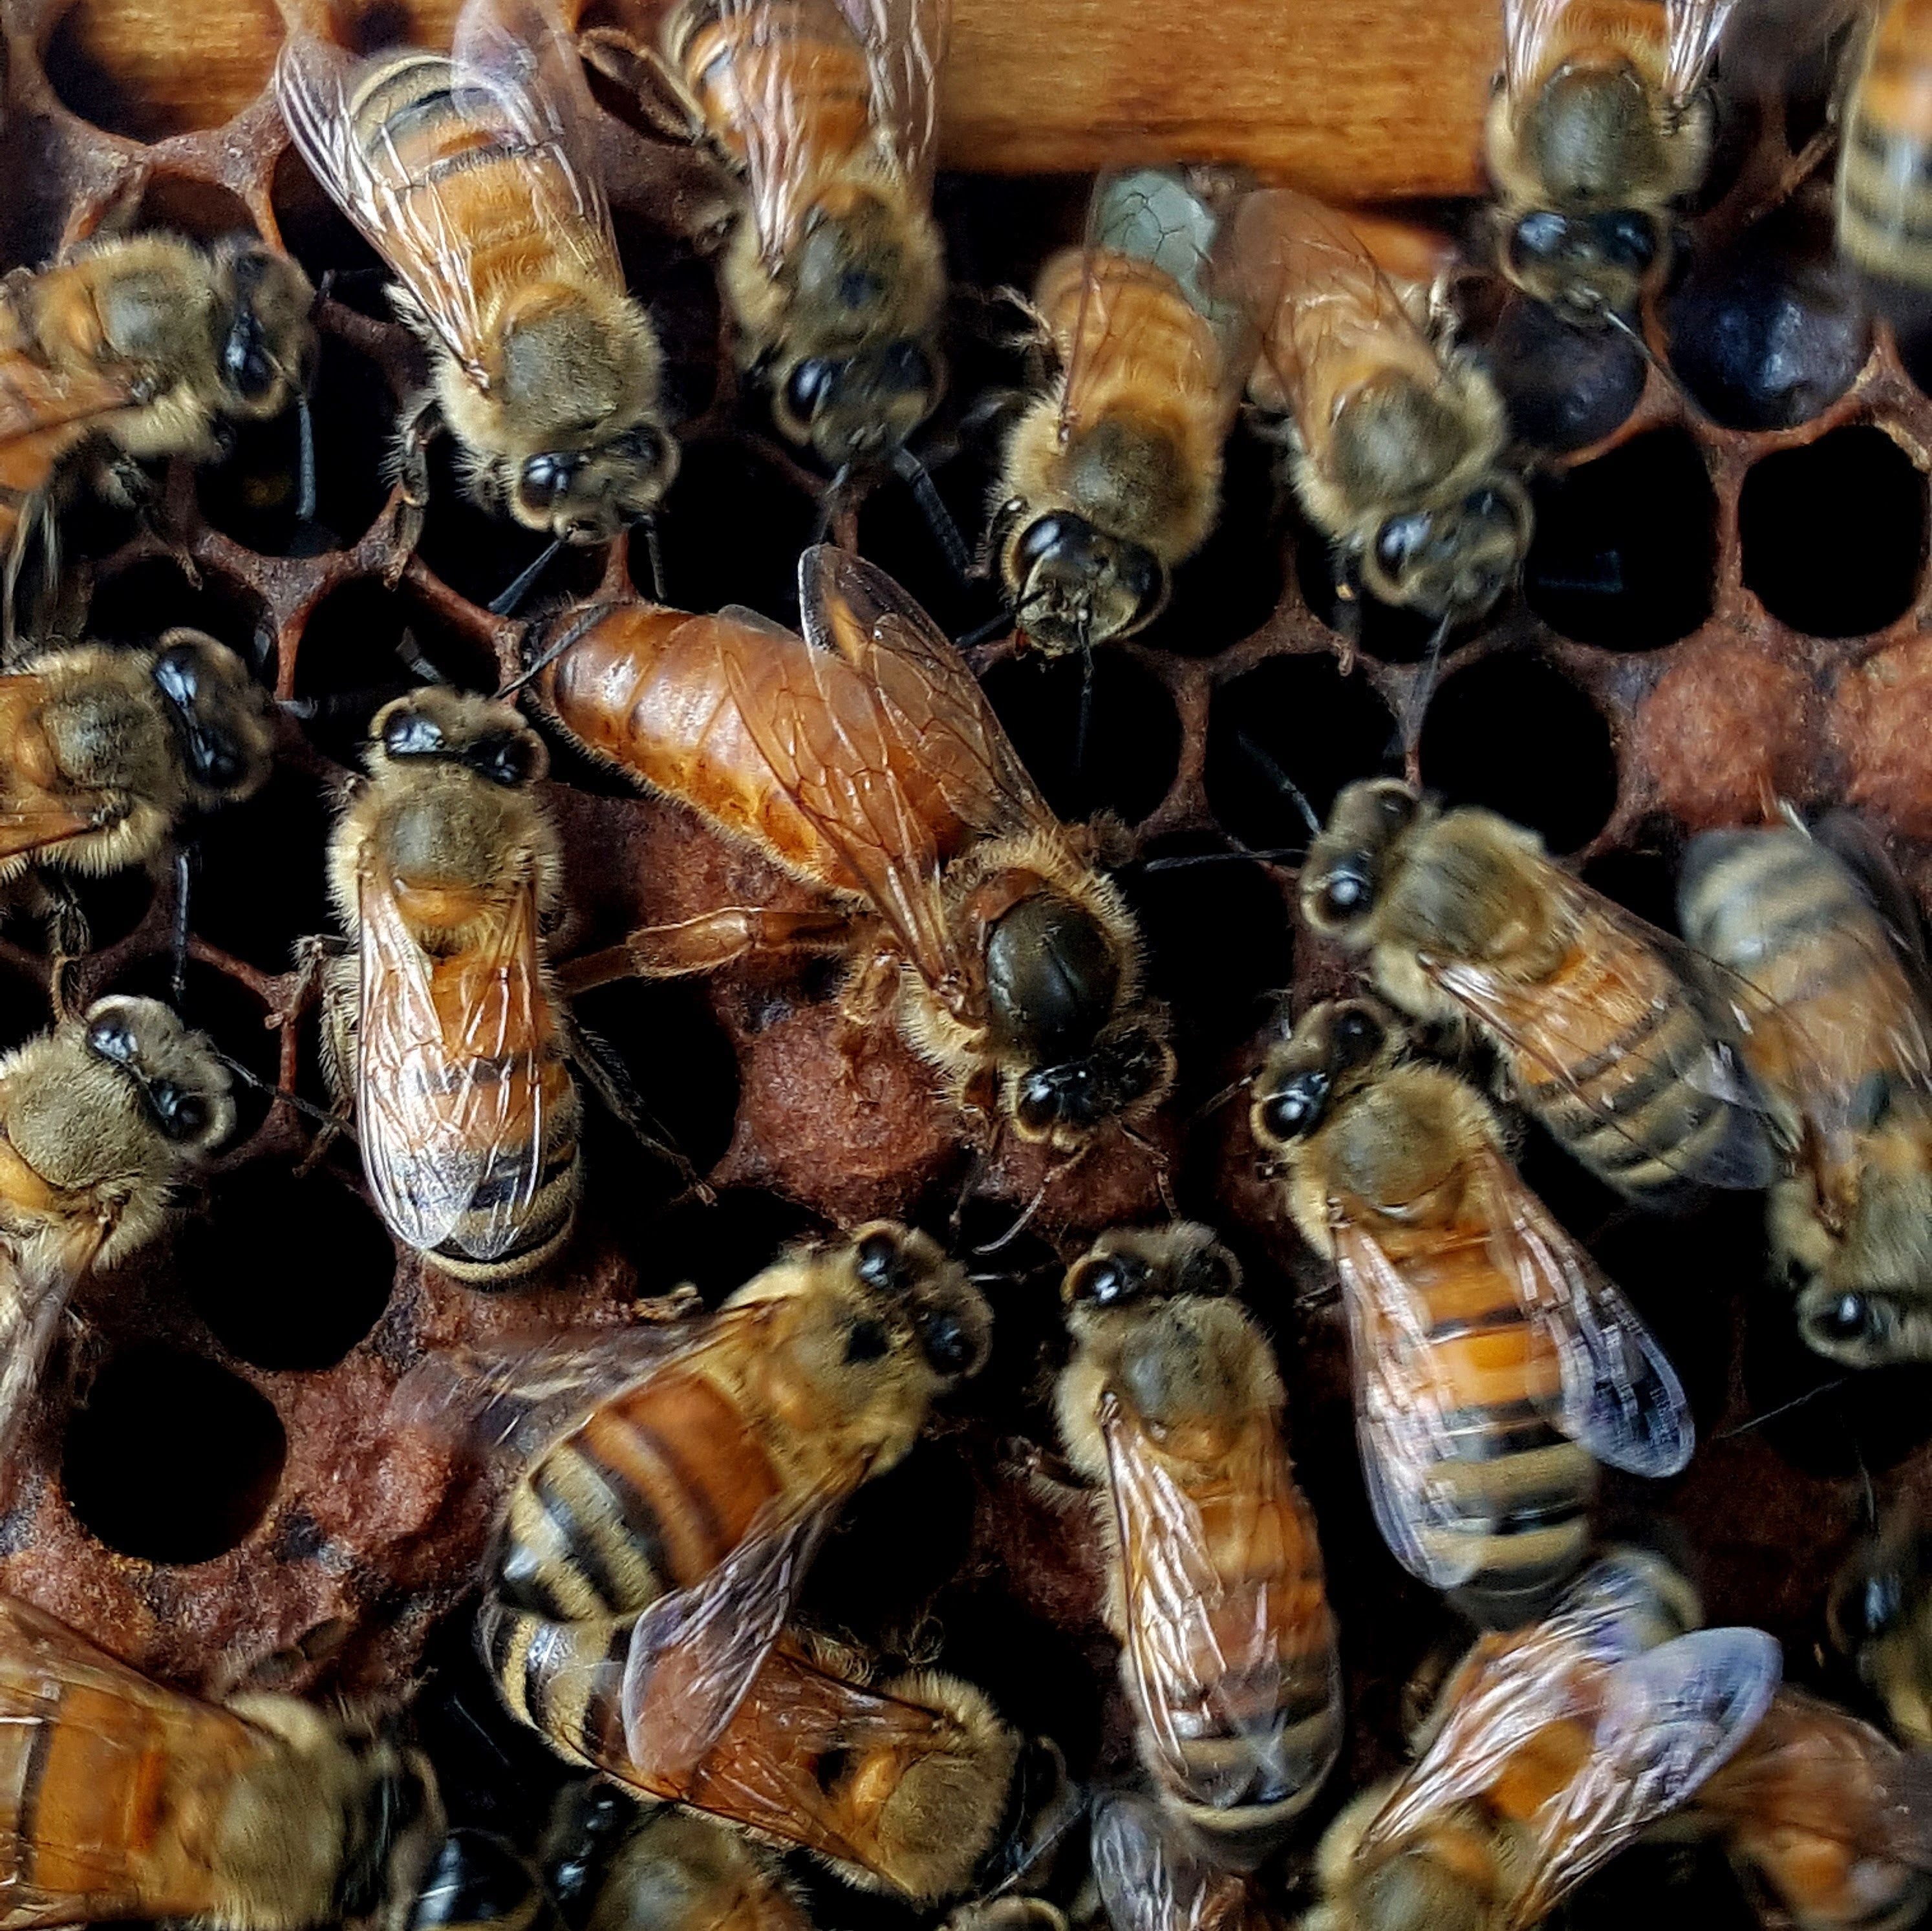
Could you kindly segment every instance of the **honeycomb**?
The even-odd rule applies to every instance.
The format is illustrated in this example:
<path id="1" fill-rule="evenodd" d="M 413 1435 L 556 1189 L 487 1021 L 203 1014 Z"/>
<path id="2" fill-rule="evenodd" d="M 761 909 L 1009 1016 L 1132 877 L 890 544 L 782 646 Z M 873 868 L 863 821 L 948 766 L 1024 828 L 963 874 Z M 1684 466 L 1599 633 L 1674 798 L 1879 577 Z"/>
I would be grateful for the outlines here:
<path id="1" fill-rule="evenodd" d="M 1294 1009 L 1344 983 L 1346 967 L 1296 925 L 1297 788 L 1318 814 L 1350 779 L 1402 769 L 1534 826 L 1608 892 L 1668 922 L 1674 856 L 1684 834 L 1761 813 L 1850 802 L 1892 834 L 1909 877 L 1932 889 L 1932 648 L 1927 601 L 1928 358 L 1868 318 L 1831 263 L 1821 187 L 1815 179 L 1751 220 L 1804 142 L 1803 109 L 1756 127 L 1700 220 L 1685 272 L 1646 321 L 1647 351 L 1616 335 L 1554 337 L 1534 313 L 1478 294 L 1471 327 L 1488 341 L 1521 427 L 1543 452 L 1526 586 L 1428 680 L 1426 629 L 1396 613 L 1337 604 L 1319 546 L 1280 497 L 1268 444 L 1248 425 L 1231 449 L 1222 522 L 1168 612 L 1090 664 L 975 649 L 975 669 L 1050 801 L 1126 826 L 1125 883 L 1177 1018 L 1182 1087 L 1156 1144 L 1111 1147 L 1070 1171 L 1004 1146 L 988 1154 L 939 1107 L 927 1073 L 887 1029 L 843 1042 L 826 976 L 746 967 L 705 984 L 615 984 L 585 991 L 584 1022 L 609 1042 L 674 1140 L 706 1178 L 701 1193 L 601 1115 L 586 1133 L 590 1189 L 566 1257 L 528 1291 L 487 1296 L 399 1258 L 360 1189 L 352 1153 L 262 1090 L 242 1094 L 244 1127 L 175 1236 L 81 1295 L 0 1525 L 0 1581 L 142 1668 L 210 1694 L 247 1687 L 393 1696 L 425 1676 L 422 1721 L 460 1822 L 519 1815 L 549 1760 L 497 1714 L 466 1634 L 493 1498 L 450 1447 L 397 1435 L 386 1410 L 397 1378 L 428 1351 L 622 1317 L 688 1279 L 715 1300 L 785 1240 L 870 1216 L 913 1218 L 970 1256 L 998 1312 L 988 1374 L 858 1500 L 814 1572 L 812 1613 L 827 1624 L 985 1682 L 1031 1729 L 1054 1735 L 1078 1774 L 1124 1775 L 1131 1759 L 1078 1502 L 1061 1482 L 1044 1399 L 1062 1349 L 1058 1275 L 1096 1228 L 1172 1204 L 1225 1230 L 1277 1343 L 1302 1475 L 1321 1518 L 1350 1678 L 1348 1758 L 1325 1803 L 1399 1752 L 1411 1674 L 1456 1628 L 1450 1612 L 1386 1555 L 1360 1489 L 1333 1285 L 1271 1210 L 1239 1084 L 1288 994 Z M 327 927 L 321 857 L 332 800 L 375 705 L 412 681 L 403 652 L 478 688 L 518 661 L 519 625 L 484 607 L 535 553 L 536 540 L 465 507 L 441 470 L 419 544 L 410 552 L 381 463 L 395 401 L 421 373 L 370 254 L 290 152 L 266 91 L 278 28 L 268 0 L 184 13 L 169 37 L 114 30 L 117 0 L 4 0 L 6 260 L 44 261 L 56 249 L 114 223 L 167 225 L 199 236 L 253 224 L 326 285 L 316 411 L 316 524 L 298 526 L 292 421 L 250 431 L 219 464 L 168 476 L 146 518 L 91 511 L 76 519 L 91 635 L 197 624 L 248 655 L 295 701 L 274 776 L 248 804 L 197 829 L 187 1015 L 268 1086 L 321 1099 L 312 1015 L 298 1010 L 295 943 Z M 1685 1476 L 1660 1489 L 1608 1478 L 1606 1522 L 1660 1537 L 1690 1561 L 1715 1619 L 1755 1622 L 1784 1640 L 1794 1675 L 1851 1694 L 1820 1646 L 1827 1579 L 1850 1541 L 1890 1497 L 1932 1476 L 1932 1374 L 1921 1368 L 1859 1377 L 1855 1385 L 1802 1352 L 1762 1279 L 1761 1209 L 1736 1198 L 1682 1222 L 1632 1214 L 1533 1138 L 1526 1171 L 1627 1288 L 1690 1390 L 1701 1449 Z M 795 618 L 792 568 L 819 514 L 818 485 L 739 406 L 706 252 L 724 214 L 715 181 L 691 154 L 646 139 L 608 94 L 600 130 L 620 239 L 666 338 L 684 468 L 662 520 L 670 599 L 698 609 L 736 601 Z M 557 754 L 549 798 L 568 855 L 569 966 L 634 927 L 797 889 L 686 814 Z M 953 397 L 928 448 L 940 490 L 968 532 L 978 526 L 1001 401 L 1022 379 L 995 303 L 1078 229 L 1082 183 L 942 177 L 938 197 L 962 290 Z M 897 574 L 956 635 L 984 628 L 995 607 L 984 584 L 962 585 L 903 490 L 847 505 L 836 533 Z M 166 979 L 172 883 L 110 882 L 89 898 L 96 946 L 76 969 L 82 998 Z M 23 928 L 0 940 L 0 1044 L 46 1022 L 46 963 Z M 560 564 L 542 592 L 553 600 L 648 583 L 639 556 Z"/>

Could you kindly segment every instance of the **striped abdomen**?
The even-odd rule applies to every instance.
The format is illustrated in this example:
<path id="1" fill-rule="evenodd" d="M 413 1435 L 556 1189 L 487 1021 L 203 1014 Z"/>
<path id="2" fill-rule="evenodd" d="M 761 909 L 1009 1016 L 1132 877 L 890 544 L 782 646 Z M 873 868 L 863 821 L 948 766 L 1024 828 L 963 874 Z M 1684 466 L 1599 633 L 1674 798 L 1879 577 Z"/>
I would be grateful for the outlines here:
<path id="1" fill-rule="evenodd" d="M 430 960 L 430 983 L 448 1057 L 446 1090 L 423 1096 L 422 1105 L 447 1108 L 454 1127 L 486 1123 L 488 1136 L 470 1149 L 477 1168 L 470 1202 L 446 1239 L 434 1250 L 439 1267 L 481 1286 L 512 1280 L 540 1265 L 561 1249 L 572 1228 L 580 1184 L 580 1102 L 568 1070 L 565 1042 L 547 1000 L 524 1021 L 494 1013 L 505 995 L 496 963 L 465 952 Z M 529 1185 L 534 1150 L 537 1178 L 506 1241 L 501 1213 Z"/>
<path id="2" fill-rule="evenodd" d="M 1412 1294 L 1425 1344 L 1411 1366 L 1418 1399 L 1427 1400 L 1446 1418 L 1448 1453 L 1434 1471 L 1449 1520 L 1421 1525 L 1419 1540 L 1435 1565 L 1467 1579 L 1460 1587 L 1482 1618 L 1508 1627 L 1535 1614 L 1579 1567 L 1587 1549 L 1597 1471 L 1593 1457 L 1544 1419 L 1562 1396 L 1562 1365 L 1549 1339 L 1526 1319 L 1517 1285 L 1496 1265 L 1491 1229 L 1478 1222 L 1423 1228 L 1378 1219 L 1376 1234 Z"/>
<path id="3" fill-rule="evenodd" d="M 1714 1089 L 1713 1045 L 1699 1006 L 1664 957 L 1618 925 L 1585 918 L 1554 972 L 1538 983 L 1491 987 L 1516 1039 L 1534 1042 L 1534 1054 L 1507 1039 L 1499 1041 L 1522 1102 L 1580 1162 L 1628 1195 L 1655 1200 L 1684 1190 L 1717 1162 L 1745 1121 Z M 1540 1009 L 1560 1001 L 1564 1021 L 1560 1031 L 1541 1024 Z"/>
<path id="4" fill-rule="evenodd" d="M 746 716 L 801 718 L 810 754 L 818 747 L 878 742 L 873 694 L 859 673 L 833 653 L 813 649 L 802 638 L 720 617 L 692 616 L 646 604 L 624 604 L 604 617 L 540 675 L 536 688 L 561 724 L 593 752 L 687 805 L 723 830 L 745 839 L 796 876 L 827 890 L 863 895 L 860 877 L 798 805 L 759 748 Z M 922 770 L 901 763 L 894 773 L 945 859 L 962 848 L 970 835 Z"/>
<path id="5" fill-rule="evenodd" d="M 1127 1615 L 1160 1631 L 1166 1667 L 1147 1688 L 1162 1696 L 1165 1720 L 1189 1774 L 1178 1779 L 1156 1746 L 1149 1753 L 1156 1774 L 1188 1819 L 1230 1862 L 1258 1862 L 1315 1796 L 1340 1753 L 1342 1724 L 1336 1639 L 1314 1519 L 1294 1477 L 1273 1417 L 1250 1420 L 1230 1453 L 1171 1463 L 1168 1471 L 1196 1507 L 1219 1588 L 1201 1627 L 1188 1637 L 1174 1624 L 1173 1606 L 1137 1598 L 1130 1574 Z"/>
<path id="6" fill-rule="evenodd" d="M 1932 288 L 1932 0 L 1893 0 L 1874 37 L 1866 64 L 1852 91 L 1841 140 L 1837 188 L 1838 239 L 1842 250 L 1858 267 L 1882 277 Z"/>
<path id="7" fill-rule="evenodd" d="M 581 259 L 566 261 L 560 250 L 548 196 L 533 193 L 526 172 L 534 165 L 531 152 L 465 113 L 456 86 L 456 69 L 443 54 L 411 50 L 370 67 L 350 103 L 351 133 L 381 181 L 402 180 L 390 225 L 404 235 L 418 227 L 431 237 L 453 228 L 461 235 L 464 264 L 481 316 L 489 318 L 506 299 L 545 283 L 576 283 L 583 279 Z M 485 322 L 484 339 L 494 334 Z"/>
<path id="8" fill-rule="evenodd" d="M 872 145 L 872 76 L 864 49 L 835 0 L 767 0 L 761 6 L 724 7 L 716 0 L 696 0 L 672 13 L 662 31 L 663 49 L 686 82 L 712 141 L 742 170 L 753 136 L 767 154 L 763 170 L 789 186 L 801 207 L 809 205 L 818 182 L 838 172 Z"/>

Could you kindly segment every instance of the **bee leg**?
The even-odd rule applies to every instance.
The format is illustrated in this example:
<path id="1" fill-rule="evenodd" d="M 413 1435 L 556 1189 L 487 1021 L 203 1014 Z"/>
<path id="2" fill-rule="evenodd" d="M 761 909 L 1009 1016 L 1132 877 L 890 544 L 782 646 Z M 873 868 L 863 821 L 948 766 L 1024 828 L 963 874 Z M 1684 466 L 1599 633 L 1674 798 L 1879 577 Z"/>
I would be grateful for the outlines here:
<path id="1" fill-rule="evenodd" d="M 441 425 L 440 412 L 433 392 L 422 396 L 400 420 L 391 460 L 400 493 L 397 529 L 397 554 L 388 573 L 390 587 L 393 587 L 419 541 L 430 496 L 428 445 Z"/>
<path id="2" fill-rule="evenodd" d="M 850 937 L 850 922 L 842 913 L 830 911 L 788 912 L 764 907 L 724 907 L 673 925 L 637 928 L 618 945 L 567 962 L 557 970 L 558 987 L 567 997 L 625 977 L 663 978 L 686 976 L 716 971 L 746 958 L 768 953 L 826 954 L 842 951 Z"/>
<path id="3" fill-rule="evenodd" d="M 45 919 L 48 950 L 48 985 L 52 1008 L 57 1021 L 73 1015 L 77 1007 L 69 996 L 68 979 L 71 968 L 92 950 L 91 931 L 86 916 L 72 885 L 67 880 L 43 873 L 36 875 L 40 901 L 35 908 Z"/>

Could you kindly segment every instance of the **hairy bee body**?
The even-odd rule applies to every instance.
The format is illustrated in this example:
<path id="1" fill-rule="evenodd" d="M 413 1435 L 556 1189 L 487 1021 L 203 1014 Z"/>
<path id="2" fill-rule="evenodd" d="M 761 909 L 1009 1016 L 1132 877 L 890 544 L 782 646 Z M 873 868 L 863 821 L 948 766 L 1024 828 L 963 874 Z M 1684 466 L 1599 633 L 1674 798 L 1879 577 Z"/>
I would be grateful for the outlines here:
<path id="1" fill-rule="evenodd" d="M 356 949 L 331 964 L 325 979 L 324 1066 L 338 1096 L 356 1096 L 365 1168 L 393 1231 L 457 1278 L 487 1287 L 524 1276 L 558 1252 L 572 1232 L 581 1186 L 580 1105 L 540 945 L 540 932 L 559 903 L 559 858 L 554 829 L 530 787 L 546 766 L 542 744 L 508 708 L 434 687 L 387 706 L 374 721 L 368 754 L 371 778 L 347 802 L 329 848 L 329 878 L 338 913 Z"/>
<path id="2" fill-rule="evenodd" d="M 1927 0 L 1891 0 L 1868 45 L 1864 62 L 1850 93 L 1840 142 L 1837 190 L 1838 236 L 1840 249 L 1858 268 L 1873 275 L 1924 288 L 1932 287 L 1932 186 L 1928 181 L 1928 147 L 1932 147 L 1932 4 Z"/>
<path id="3" fill-rule="evenodd" d="M 1219 1862 L 1258 1862 L 1314 1798 L 1340 1751 L 1342 1717 L 1336 1639 L 1313 1516 L 1294 1480 L 1282 1437 L 1285 1394 L 1266 1342 L 1232 1295 L 1239 1270 L 1204 1228 L 1184 1223 L 1162 1231 L 1106 1235 L 1069 1273 L 1065 1287 L 1076 1351 L 1057 1387 L 1055 1408 L 1070 1461 L 1099 1490 L 1095 1511 L 1109 1564 L 1108 1620 L 1123 1644 L 1122 1673 L 1138 1714 L 1141 1749 L 1166 1801 L 1200 1836 Z"/>
<path id="4" fill-rule="evenodd" d="M 366 1924 L 400 1931 L 440 1828 L 440 1810 L 428 1767 L 382 1728 L 356 1719 L 334 1720 L 289 1696 L 255 1696 L 220 1709 L 148 1681 L 26 1605 L 0 1604 L 0 1878 L 8 1903 L 0 1920 L 10 1927 L 78 1924 L 119 1917 L 188 1918 L 237 1931 L 297 1931 L 321 1922 Z"/>

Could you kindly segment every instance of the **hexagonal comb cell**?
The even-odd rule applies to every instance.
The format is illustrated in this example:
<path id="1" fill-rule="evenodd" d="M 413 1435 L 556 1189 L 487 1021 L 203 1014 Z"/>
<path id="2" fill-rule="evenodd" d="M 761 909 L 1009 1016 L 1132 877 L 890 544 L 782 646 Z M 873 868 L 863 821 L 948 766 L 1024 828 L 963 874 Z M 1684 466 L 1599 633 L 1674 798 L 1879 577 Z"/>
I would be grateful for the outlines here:
<path id="1" fill-rule="evenodd" d="M 1277 1342 L 1304 1474 L 1321 1516 L 1355 1711 L 1358 1777 L 1389 1767 L 1401 1750 L 1400 1688 L 1442 1615 L 1394 1573 L 1363 1505 L 1333 1284 L 1284 1227 L 1246 1126 L 1245 1084 L 1279 994 L 1291 1010 L 1348 984 L 1348 962 L 1295 923 L 1303 804 L 1324 814 L 1350 781 L 1408 769 L 1454 801 L 1510 813 L 1654 919 L 1686 832 L 1846 799 L 1890 832 L 1932 841 L 1932 655 L 1918 631 L 1932 412 L 1888 332 L 1868 325 L 1798 224 L 1730 235 L 1700 211 L 1675 292 L 1644 319 L 1664 371 L 1627 335 L 1579 332 L 1513 297 L 1476 332 L 1532 468 L 1540 530 L 1520 592 L 1432 659 L 1432 628 L 1340 589 L 1278 476 L 1278 452 L 1244 427 L 1230 446 L 1222 526 L 1179 574 L 1171 608 L 1126 645 L 1044 664 L 1002 641 L 980 650 L 984 685 L 1055 808 L 1120 821 L 1112 855 L 1143 925 L 1154 991 L 1176 1007 L 1180 1097 L 1150 1143 L 1058 1168 L 1027 1150 L 977 1148 L 890 1024 L 855 1029 L 834 971 L 746 966 L 716 982 L 600 986 L 578 1003 L 662 1128 L 706 1176 L 686 1187 L 593 1098 L 577 1233 L 525 1289 L 485 1297 L 398 1252 L 358 1192 L 358 1162 L 259 1092 L 192 1217 L 77 1300 L 0 1526 L 0 1579 L 134 1662 L 184 1684 L 391 1693 L 416 1681 L 430 1644 L 424 1726 L 502 1798 L 488 1750 L 528 1771 L 452 1612 L 470 1589 L 490 1534 L 491 1498 L 444 1443 L 398 1434 L 388 1419 L 398 1378 L 432 1350 L 492 1345 L 634 1315 L 638 1297 L 694 1283 L 713 1306 L 787 1243 L 878 1213 L 910 1215 L 970 1252 L 998 1312 L 996 1354 L 917 1457 L 856 1513 L 828 1558 L 819 1597 L 856 1634 L 978 1675 L 1028 1723 L 1052 1726 L 1084 1780 L 1126 1774 L 1131 1759 L 1082 1503 L 1060 1484 L 1042 1388 L 1060 1349 L 1059 1273 L 1096 1227 L 1194 1213 L 1240 1249 L 1249 1300 Z M 405 557 L 384 466 L 421 351 L 396 324 L 376 259 L 290 151 L 268 102 L 278 16 L 256 1 L 152 13 L 108 0 L 10 3 L 5 162 L 10 266 L 110 221 L 277 232 L 326 292 L 311 523 L 295 515 L 292 420 L 240 433 L 220 460 L 167 478 L 154 510 L 91 508 L 70 520 L 92 633 L 125 643 L 187 622 L 242 653 L 293 706 L 276 773 L 250 803 L 196 828 L 187 1015 L 256 1077 L 327 1105 L 297 943 L 328 922 L 321 855 L 374 708 L 428 664 L 487 688 L 514 639 L 482 608 L 536 552 L 529 538 L 468 509 L 440 457 L 417 553 Z M 1808 1655 L 1826 1576 L 1866 1508 L 1861 1465 L 1922 1486 L 1932 1464 L 1922 1387 L 1840 1398 L 1758 1293 L 1762 1225 L 1736 1201 L 1684 1224 L 1636 1223 L 1532 1133 L 1523 1153 L 1554 1207 L 1624 1278 L 1681 1355 L 1706 1445 L 1661 1499 L 1613 1493 L 1694 1551 L 1713 1621 L 1750 1621 Z M 670 357 L 684 461 L 660 520 L 668 595 L 797 619 L 796 558 L 819 526 L 824 481 L 717 365 L 709 229 L 690 155 L 639 136 L 638 116 L 604 117 L 619 244 Z M 565 970 L 639 925 L 804 895 L 742 851 L 560 745 L 545 794 L 564 833 L 568 909 L 552 937 Z M 962 277 L 1025 286 L 1075 229 L 1085 184 L 941 178 L 937 204 Z M 928 456 L 943 499 L 976 538 L 999 439 L 974 413 L 1017 359 L 988 303 L 958 303 L 950 348 L 960 392 L 934 421 Z M 94 949 L 74 967 L 76 989 L 166 989 L 173 887 L 140 876 L 84 888 Z M 871 496 L 836 529 L 900 576 L 956 632 L 993 612 L 985 581 L 953 577 L 907 492 Z M 0 1045 L 44 1021 L 50 970 L 27 921 L 0 937 Z M 370 40 L 444 38 L 448 9 L 364 11 Z M 598 580 L 602 558 L 566 559 L 539 586 L 540 613 Z M 646 545 L 608 573 L 650 581 Z"/>

